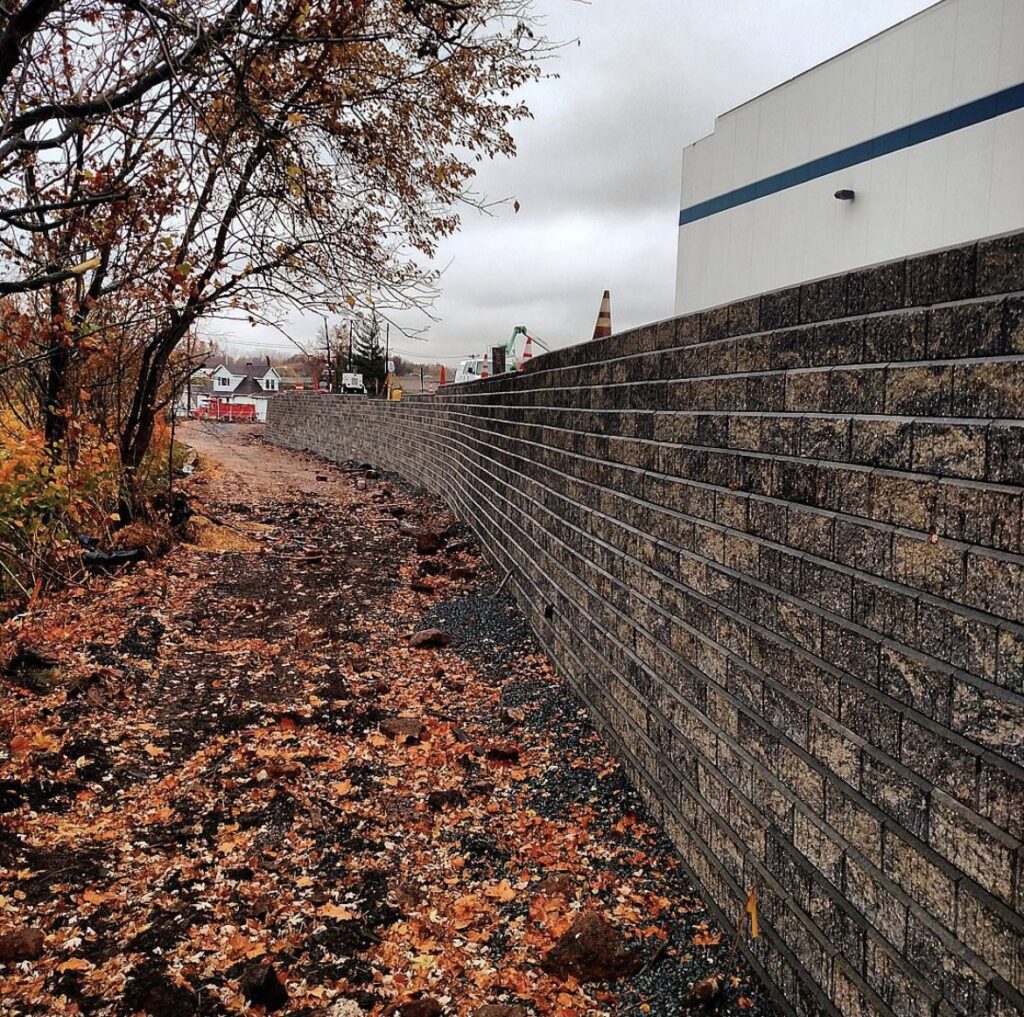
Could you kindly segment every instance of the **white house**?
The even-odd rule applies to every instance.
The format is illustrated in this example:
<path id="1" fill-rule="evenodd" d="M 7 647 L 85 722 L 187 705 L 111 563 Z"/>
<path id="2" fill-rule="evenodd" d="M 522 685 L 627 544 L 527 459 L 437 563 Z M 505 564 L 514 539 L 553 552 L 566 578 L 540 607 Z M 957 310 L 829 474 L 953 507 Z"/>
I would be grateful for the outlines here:
<path id="1" fill-rule="evenodd" d="M 717 118 L 714 133 L 684 149 L 675 310 L 679 315 L 848 270 L 1018 230 L 1024 227 L 1024 0 L 941 0 L 928 9 Z"/>
<path id="2" fill-rule="evenodd" d="M 275 368 L 268 366 L 266 372 L 260 377 L 256 379 L 260 386 L 264 391 L 273 392 L 279 391 L 281 386 L 281 376 Z"/>
<path id="3" fill-rule="evenodd" d="M 229 395 L 241 381 L 244 376 L 233 374 L 224 364 L 220 364 L 214 371 L 211 376 L 212 380 L 212 391 L 214 395 Z"/>

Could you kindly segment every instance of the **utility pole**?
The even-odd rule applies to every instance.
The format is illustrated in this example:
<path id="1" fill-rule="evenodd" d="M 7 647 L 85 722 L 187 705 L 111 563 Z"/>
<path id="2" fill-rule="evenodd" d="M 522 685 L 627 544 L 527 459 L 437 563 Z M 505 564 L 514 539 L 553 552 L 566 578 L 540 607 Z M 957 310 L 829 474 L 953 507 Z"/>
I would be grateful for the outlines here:
<path id="1" fill-rule="evenodd" d="M 390 372 L 388 368 L 390 360 L 389 348 L 390 326 L 390 322 L 386 322 L 385 362 L 385 390 L 386 398 L 390 400 Z"/>
<path id="2" fill-rule="evenodd" d="M 349 349 L 348 362 L 348 370 L 351 374 L 353 370 L 353 323 L 350 318 L 348 325 L 348 335 L 349 341 L 348 345 Z"/>
<path id="3" fill-rule="evenodd" d="M 421 363 L 420 368 L 420 393 L 422 394 L 424 391 L 424 367 Z"/>
<path id="4" fill-rule="evenodd" d="M 186 366 L 187 370 L 186 389 L 186 418 L 190 418 L 192 413 L 192 390 L 191 381 L 193 370 L 194 370 L 192 360 L 193 330 L 189 329 L 186 348 Z"/>
<path id="5" fill-rule="evenodd" d="M 330 339 L 328 326 L 326 318 L 324 320 L 324 328 L 327 368 L 328 384 L 328 390 L 332 391 L 334 387 L 334 365 L 332 361 Z"/>

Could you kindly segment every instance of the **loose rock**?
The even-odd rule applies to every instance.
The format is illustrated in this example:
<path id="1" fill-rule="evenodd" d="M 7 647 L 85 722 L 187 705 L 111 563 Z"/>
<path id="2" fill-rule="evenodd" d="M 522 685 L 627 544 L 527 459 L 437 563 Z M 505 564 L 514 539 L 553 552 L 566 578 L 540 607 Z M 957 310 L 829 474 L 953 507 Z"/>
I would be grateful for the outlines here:
<path id="1" fill-rule="evenodd" d="M 0 936 L 0 962 L 16 963 L 22 961 L 39 959 L 43 954 L 45 939 L 43 931 L 35 928 L 24 928 L 7 934 Z"/>
<path id="2" fill-rule="evenodd" d="M 269 1012 L 274 1012 L 286 1004 L 289 997 L 286 989 L 280 981 L 274 968 L 268 964 L 260 964 L 249 967 L 243 974 L 240 980 L 240 990 L 247 1001 L 254 1005 L 261 1005 Z"/>
<path id="3" fill-rule="evenodd" d="M 450 637 L 445 633 L 439 629 L 434 628 L 419 631 L 413 634 L 410 638 L 410 644 L 416 648 L 421 648 L 444 647 L 449 645 L 450 641 Z"/>
<path id="4" fill-rule="evenodd" d="M 723 980 L 721 973 L 716 972 L 711 975 L 694 983 L 683 1004 L 687 1010 L 709 1008 L 718 1000 Z"/>
<path id="5" fill-rule="evenodd" d="M 420 721 L 410 718 L 386 718 L 380 722 L 380 731 L 390 737 L 408 743 L 418 743 L 422 738 L 426 728 Z"/>
<path id="6" fill-rule="evenodd" d="M 534 888 L 536 893 L 552 896 L 559 896 L 571 901 L 575 895 L 574 885 L 571 877 L 564 875 L 558 875 L 548 877 L 540 881 Z"/>
<path id="7" fill-rule="evenodd" d="M 362 1011 L 359 1004 L 355 999 L 343 998 L 334 1003 L 330 1011 L 330 1017 L 361 1017 Z"/>
<path id="8" fill-rule="evenodd" d="M 577 917 L 570 928 L 544 958 L 540 967 L 551 975 L 563 979 L 573 976 L 582 982 L 610 981 L 635 973 L 641 966 L 640 957 L 625 948 L 620 933 L 599 915 L 588 913 Z"/>
<path id="9" fill-rule="evenodd" d="M 420 999 L 411 1000 L 388 1008 L 385 1012 L 386 1017 L 397 1013 L 401 1017 L 441 1017 L 443 1009 L 440 1003 L 432 997 L 424 997 Z"/>
<path id="10" fill-rule="evenodd" d="M 487 747 L 486 754 L 487 758 L 494 761 L 514 762 L 519 760 L 520 756 L 520 751 L 519 747 L 511 743 L 495 743 Z"/>
<path id="11" fill-rule="evenodd" d="M 416 545 L 418 553 L 425 555 L 432 555 L 438 552 L 442 547 L 444 543 L 444 538 L 442 534 L 435 531 L 427 530 L 420 530 L 416 535 Z"/>

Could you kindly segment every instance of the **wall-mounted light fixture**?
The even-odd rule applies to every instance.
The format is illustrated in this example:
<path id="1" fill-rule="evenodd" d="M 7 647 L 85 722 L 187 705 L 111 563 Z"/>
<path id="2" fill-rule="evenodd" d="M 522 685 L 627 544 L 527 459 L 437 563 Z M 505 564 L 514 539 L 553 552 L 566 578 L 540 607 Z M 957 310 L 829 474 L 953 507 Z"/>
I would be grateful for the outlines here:
<path id="1" fill-rule="evenodd" d="M 853 201 L 855 198 L 855 191 L 851 189 L 840 189 L 835 192 L 834 196 L 837 200 L 844 201 Z"/>

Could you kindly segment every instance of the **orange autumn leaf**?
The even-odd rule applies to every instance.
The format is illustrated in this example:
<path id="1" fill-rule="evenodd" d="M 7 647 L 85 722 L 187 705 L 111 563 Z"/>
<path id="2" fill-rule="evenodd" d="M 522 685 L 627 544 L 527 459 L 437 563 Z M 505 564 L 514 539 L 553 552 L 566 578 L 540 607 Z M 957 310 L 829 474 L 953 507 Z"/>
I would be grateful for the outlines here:
<path id="1" fill-rule="evenodd" d="M 480 897 L 473 895 L 463 895 L 456 900 L 453 907 L 452 926 L 458 930 L 463 930 L 473 924 L 484 907 L 484 903 Z"/>
<path id="2" fill-rule="evenodd" d="M 699 947 L 708 947 L 717 946 L 721 941 L 721 933 L 704 930 L 696 933 L 691 940 L 692 945 Z"/>
<path id="3" fill-rule="evenodd" d="M 19 735 L 12 739 L 9 744 L 10 749 L 13 755 L 18 756 L 26 754 L 29 749 L 31 744 L 30 739 L 23 735 Z"/>
<path id="4" fill-rule="evenodd" d="M 87 960 L 83 958 L 72 958 L 57 966 L 58 972 L 77 971 L 87 971 L 92 969 L 93 965 Z"/>
<path id="5" fill-rule="evenodd" d="M 485 888 L 483 892 L 489 898 L 502 902 L 507 902 L 512 900 L 517 896 L 516 891 L 506 878 L 498 883 Z"/>
<path id="6" fill-rule="evenodd" d="M 341 921 L 350 921 L 358 918 L 358 914 L 350 909 L 331 903 L 327 903 L 317 909 L 317 914 L 321 916 Z"/>

